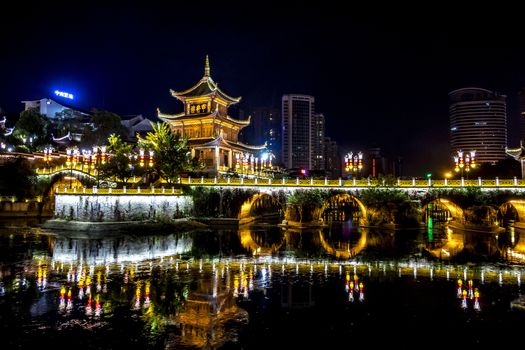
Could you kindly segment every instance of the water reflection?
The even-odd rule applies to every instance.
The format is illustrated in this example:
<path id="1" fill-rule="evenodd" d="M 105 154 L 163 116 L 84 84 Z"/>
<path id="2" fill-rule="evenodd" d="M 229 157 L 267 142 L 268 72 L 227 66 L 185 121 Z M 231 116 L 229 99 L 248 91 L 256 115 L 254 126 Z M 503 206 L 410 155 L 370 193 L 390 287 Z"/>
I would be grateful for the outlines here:
<path id="1" fill-rule="evenodd" d="M 425 252 L 441 260 L 461 259 L 466 260 L 482 260 L 503 261 L 525 263 L 525 245 L 520 239 L 520 234 L 523 230 L 508 225 L 504 231 L 499 230 L 463 230 L 444 225 L 440 225 L 433 228 L 432 240 L 428 239 L 425 243 Z"/>
<path id="2" fill-rule="evenodd" d="M 328 345 L 335 346 L 342 326 L 349 332 L 348 319 L 365 331 L 365 319 L 385 327 L 392 313 L 407 327 L 417 327 L 413 318 L 423 317 L 431 327 L 446 324 L 453 318 L 460 323 L 462 315 L 486 313 L 485 320 L 504 317 L 512 300 L 519 297 L 524 266 L 495 263 L 460 263 L 450 258 L 461 254 L 474 238 L 468 234 L 434 227 L 431 241 L 426 231 L 382 231 L 359 228 L 347 224 L 311 231 L 291 231 L 268 225 L 247 226 L 239 230 L 208 230 L 196 232 L 139 237 L 131 236 L 108 237 L 103 239 L 75 239 L 57 234 L 47 235 L 26 229 L 0 234 L 0 246 L 7 255 L 0 256 L 0 318 L 1 330 L 8 348 L 36 346 L 47 336 L 60 342 L 80 338 L 88 348 L 214 348 L 235 344 L 244 348 L 271 346 L 271 337 L 281 335 L 280 329 L 287 329 L 293 339 L 314 339 L 314 328 L 329 336 Z M 495 246 L 502 251 L 510 249 L 518 254 L 522 250 L 519 231 L 498 237 Z M 398 255 L 377 256 L 382 249 L 388 252 L 399 249 Z M 449 251 L 447 258 L 437 252 Z M 403 311 L 408 304 L 410 312 L 405 315 Z M 384 331 L 397 327 L 390 324 Z"/>
<path id="3" fill-rule="evenodd" d="M 131 236 L 124 236 L 99 239 L 80 239 L 70 238 L 58 235 L 53 241 L 52 254 L 52 261 L 67 262 L 75 261 L 90 265 L 95 265 L 111 263 L 143 261 L 150 259 L 155 259 L 167 257 L 189 252 L 192 250 L 192 240 L 188 233 L 183 234 L 175 234 L 163 236 L 147 236 L 143 237 Z"/>

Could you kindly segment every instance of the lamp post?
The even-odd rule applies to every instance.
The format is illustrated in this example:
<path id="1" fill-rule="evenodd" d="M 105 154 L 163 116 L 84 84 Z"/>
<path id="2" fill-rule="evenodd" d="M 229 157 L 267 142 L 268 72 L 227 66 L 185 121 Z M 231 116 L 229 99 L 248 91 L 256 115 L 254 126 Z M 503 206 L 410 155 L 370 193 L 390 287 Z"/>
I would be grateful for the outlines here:
<path id="1" fill-rule="evenodd" d="M 93 151 L 91 157 L 91 169 L 95 171 L 96 176 L 97 188 L 99 187 L 99 180 L 100 164 L 104 165 L 106 162 L 106 156 L 107 158 L 106 150 L 106 146 L 95 146 L 97 145 L 93 146 Z"/>
<path id="2" fill-rule="evenodd" d="M 345 171 L 347 172 L 351 172 L 354 176 L 363 169 L 363 156 L 362 152 L 359 152 L 355 154 L 351 152 L 344 156 L 345 164 Z"/>
<path id="3" fill-rule="evenodd" d="M 154 162 L 154 152 L 153 150 L 149 150 L 146 152 L 143 148 L 139 149 L 139 154 L 138 158 L 140 167 L 142 168 L 146 167 L 153 168 Z M 142 175 L 145 182 L 146 180 L 146 176 L 151 176 L 151 174 L 147 175 L 146 172 Z"/>
<path id="4" fill-rule="evenodd" d="M 51 147 L 45 147 L 43 153 L 44 151 L 44 161 L 46 164 L 49 169 L 49 162 L 50 162 L 52 158 L 52 154 L 53 148 Z"/>
<path id="5" fill-rule="evenodd" d="M 66 159 L 66 166 L 70 168 L 70 189 L 72 186 L 72 177 L 73 179 L 72 173 L 72 169 L 76 167 L 76 163 L 78 162 L 78 158 L 79 154 L 78 148 L 74 147 L 70 148 L 67 148 L 66 151 L 67 158 Z"/>
<path id="6" fill-rule="evenodd" d="M 468 174 L 472 168 L 473 170 L 477 165 L 475 161 L 475 150 L 467 151 L 469 152 L 463 152 L 462 150 L 458 150 L 460 151 L 457 151 L 457 156 L 454 156 L 455 167 L 455 171 L 457 172 L 461 171 L 461 177 L 463 177 L 464 173 L 464 171 L 467 172 L 467 177 L 468 179 Z"/>

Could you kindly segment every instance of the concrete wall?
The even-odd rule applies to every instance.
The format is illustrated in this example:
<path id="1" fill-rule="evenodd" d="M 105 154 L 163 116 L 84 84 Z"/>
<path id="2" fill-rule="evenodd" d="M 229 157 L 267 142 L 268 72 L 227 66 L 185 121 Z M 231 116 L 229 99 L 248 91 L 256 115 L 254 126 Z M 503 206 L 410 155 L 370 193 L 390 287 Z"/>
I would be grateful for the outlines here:
<path id="1" fill-rule="evenodd" d="M 23 202 L 1 201 L 0 204 L 0 217 L 11 217 L 46 216 L 51 216 L 52 212 L 51 203 L 47 203 L 41 208 L 41 203 L 34 201 Z"/>
<path id="2" fill-rule="evenodd" d="M 189 196 L 159 195 L 85 195 L 55 194 L 55 218 L 83 221 L 103 222 L 120 221 L 159 220 L 166 220 L 184 217 L 190 215 L 193 208 L 193 199 Z"/>

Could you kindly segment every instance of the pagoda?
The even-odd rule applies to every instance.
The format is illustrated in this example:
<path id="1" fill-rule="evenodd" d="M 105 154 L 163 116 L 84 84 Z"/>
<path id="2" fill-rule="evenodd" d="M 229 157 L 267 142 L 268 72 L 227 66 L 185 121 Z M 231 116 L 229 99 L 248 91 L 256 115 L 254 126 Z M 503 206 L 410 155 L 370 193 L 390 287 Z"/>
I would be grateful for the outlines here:
<path id="1" fill-rule="evenodd" d="M 232 97 L 223 92 L 211 78 L 209 60 L 206 55 L 204 75 L 196 85 L 184 91 L 179 91 L 170 90 L 171 95 L 184 104 L 184 112 L 172 115 L 163 113 L 157 108 L 158 118 L 169 124 L 172 131 L 179 133 L 187 138 L 192 157 L 197 157 L 205 166 L 203 171 L 211 175 L 222 175 L 234 173 L 247 176 L 254 176 L 271 167 L 271 159 L 268 155 L 266 145 L 254 146 L 239 142 L 238 137 L 239 131 L 250 124 L 250 117 L 246 120 L 236 119 L 228 115 L 228 107 L 239 102 L 242 97 Z"/>

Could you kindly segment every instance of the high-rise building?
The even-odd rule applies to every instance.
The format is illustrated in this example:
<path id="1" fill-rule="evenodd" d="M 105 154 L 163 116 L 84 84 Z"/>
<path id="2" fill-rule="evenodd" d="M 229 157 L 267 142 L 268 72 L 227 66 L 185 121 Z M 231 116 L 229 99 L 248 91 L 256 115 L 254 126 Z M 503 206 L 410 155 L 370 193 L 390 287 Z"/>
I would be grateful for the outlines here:
<path id="1" fill-rule="evenodd" d="M 310 142 L 311 152 L 311 169 L 316 170 L 324 170 L 325 168 L 325 119 L 324 115 L 319 113 L 320 114 L 313 114 L 311 122 L 311 138 Z"/>
<path id="2" fill-rule="evenodd" d="M 329 137 L 325 137 L 324 144 L 324 149 L 325 157 L 324 155 L 325 162 L 326 176 L 329 178 L 336 179 L 342 176 L 342 165 L 341 158 L 339 155 L 338 146 L 336 142 Z"/>
<path id="3" fill-rule="evenodd" d="M 525 87 L 519 91 L 519 109 L 520 115 L 519 119 L 520 123 L 520 128 L 519 132 L 520 132 L 519 136 L 520 142 L 524 144 L 525 146 Z"/>
<path id="4" fill-rule="evenodd" d="M 286 168 L 296 168 L 301 167 L 309 169 L 313 168 L 311 143 L 312 137 L 312 125 L 313 115 L 315 111 L 315 100 L 313 96 L 293 94 L 288 94 L 282 96 L 282 162 Z"/>
<path id="5" fill-rule="evenodd" d="M 495 92 L 480 88 L 471 87 L 455 90 L 449 93 L 450 137 L 451 150 L 454 156 L 459 151 L 468 152 L 474 150 L 477 163 L 493 163 L 506 158 L 505 151 L 507 140 L 506 96 Z"/>
<path id="6" fill-rule="evenodd" d="M 251 115 L 251 124 L 249 128 L 245 128 L 244 137 L 247 143 L 254 144 L 266 144 L 268 149 L 276 158 L 274 163 L 279 163 L 281 156 L 280 134 L 281 126 L 280 112 L 277 108 L 267 107 L 258 107 L 253 109 L 253 113 Z"/>

